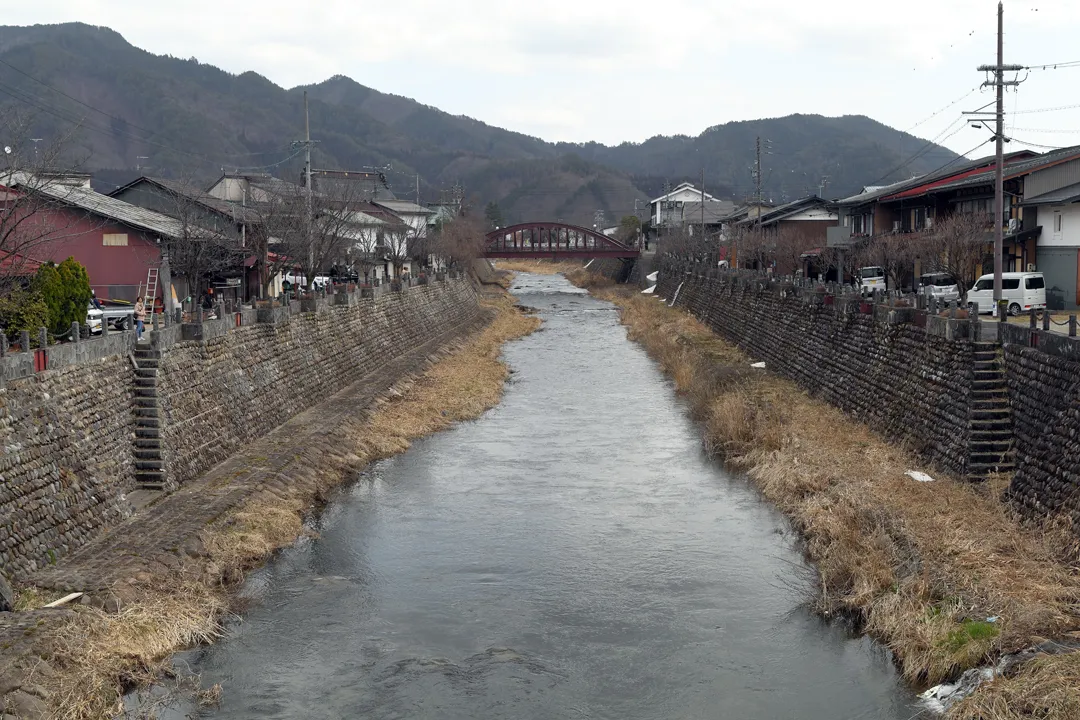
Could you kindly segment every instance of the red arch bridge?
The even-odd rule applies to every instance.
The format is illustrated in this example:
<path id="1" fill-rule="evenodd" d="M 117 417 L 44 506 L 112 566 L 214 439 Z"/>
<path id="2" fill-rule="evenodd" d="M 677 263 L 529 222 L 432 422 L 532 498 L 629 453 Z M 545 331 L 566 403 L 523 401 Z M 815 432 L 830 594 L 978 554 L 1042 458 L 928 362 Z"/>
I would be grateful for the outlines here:
<path id="1" fill-rule="evenodd" d="M 524 258 L 547 259 L 593 258 L 617 258 L 630 259 L 639 257 L 638 250 L 588 228 L 555 222 L 530 222 L 498 229 L 487 233 L 484 257 L 489 258 Z"/>

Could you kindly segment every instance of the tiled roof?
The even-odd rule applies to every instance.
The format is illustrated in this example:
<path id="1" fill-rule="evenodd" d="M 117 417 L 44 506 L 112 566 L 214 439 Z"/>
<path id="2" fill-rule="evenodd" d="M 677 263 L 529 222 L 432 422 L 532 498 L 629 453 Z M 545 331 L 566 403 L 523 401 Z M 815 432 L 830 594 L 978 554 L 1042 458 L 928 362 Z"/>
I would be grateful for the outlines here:
<path id="1" fill-rule="evenodd" d="M 233 220 L 237 222 L 252 222 L 257 220 L 257 213 L 251 208 L 213 196 L 198 188 L 191 186 L 179 181 L 162 178 L 145 176 L 136 180 L 109 193 L 109 197 L 115 197 L 126 190 L 142 182 L 155 185 L 169 192 L 186 198 Z"/>
<path id="2" fill-rule="evenodd" d="M 1080 146 L 1075 146 L 1012 162 L 1006 161 L 1004 168 L 1004 176 L 1006 180 L 1026 175 L 1037 170 L 1080 157 Z M 940 185 L 934 189 L 943 190 L 950 190 L 987 184 L 994 181 L 995 173 L 992 167 L 988 170 Z"/>
<path id="3" fill-rule="evenodd" d="M 170 238 L 179 238 L 185 235 L 184 225 L 180 221 L 157 212 L 136 206 L 97 192 L 87 187 L 53 184 L 47 184 L 32 189 L 69 206 L 76 207 L 98 216 L 119 222 L 133 228 Z M 221 237 L 216 233 L 200 229 L 200 233 L 208 237 Z"/>

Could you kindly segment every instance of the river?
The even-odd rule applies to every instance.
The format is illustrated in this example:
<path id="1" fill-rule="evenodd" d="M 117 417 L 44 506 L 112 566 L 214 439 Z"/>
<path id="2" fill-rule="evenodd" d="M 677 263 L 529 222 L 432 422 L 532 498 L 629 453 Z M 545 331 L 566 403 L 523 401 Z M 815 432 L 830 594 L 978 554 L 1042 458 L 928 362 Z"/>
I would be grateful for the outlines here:
<path id="1" fill-rule="evenodd" d="M 702 454 L 699 429 L 687 418 L 668 381 L 640 347 L 627 340 L 613 306 L 590 297 L 560 276 L 518 275 L 514 291 L 522 303 L 541 310 L 543 330 L 504 348 L 513 374 L 502 403 L 479 419 L 415 443 L 407 453 L 377 464 L 339 494 L 313 525 L 319 537 L 302 541 L 250 578 L 243 590 L 254 602 L 219 644 L 185 654 L 205 684 L 222 683 L 221 707 L 200 711 L 205 718 L 538 718 L 695 718 L 845 720 L 906 720 L 918 711 L 913 693 L 901 683 L 887 654 L 873 643 L 814 617 L 802 605 L 814 581 L 783 518 L 762 500 L 745 479 L 728 473 Z"/>

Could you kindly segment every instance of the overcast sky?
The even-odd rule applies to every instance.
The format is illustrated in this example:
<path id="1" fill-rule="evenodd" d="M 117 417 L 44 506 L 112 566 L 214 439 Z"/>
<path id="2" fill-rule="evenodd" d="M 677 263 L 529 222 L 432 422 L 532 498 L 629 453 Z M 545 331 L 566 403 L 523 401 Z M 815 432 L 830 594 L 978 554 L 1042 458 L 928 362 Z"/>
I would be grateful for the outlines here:
<path id="1" fill-rule="evenodd" d="M 317 82 L 341 73 L 367 86 L 549 140 L 617 142 L 640 141 L 658 134 L 698 134 L 713 124 L 797 113 L 862 114 L 965 153 L 989 136 L 960 122 L 960 110 L 974 110 L 994 99 L 975 66 L 994 62 L 997 0 L 819 0 L 659 0 L 550 0 L 527 2 L 508 0 L 390 0 L 385 2 L 265 0 L 187 0 L 182 3 L 134 0 L 0 0 L 2 23 L 19 25 L 79 21 L 114 28 L 135 45 L 159 54 L 196 58 L 235 73 L 253 70 L 286 87 Z M 1080 103 L 1080 67 L 1031 72 L 1017 93 L 1006 96 L 1007 123 L 1016 139 L 1048 146 L 1080 144 L 1080 109 L 1031 112 Z M 1080 60 L 1080 0 L 1006 0 L 1006 62 L 1031 65 Z"/>

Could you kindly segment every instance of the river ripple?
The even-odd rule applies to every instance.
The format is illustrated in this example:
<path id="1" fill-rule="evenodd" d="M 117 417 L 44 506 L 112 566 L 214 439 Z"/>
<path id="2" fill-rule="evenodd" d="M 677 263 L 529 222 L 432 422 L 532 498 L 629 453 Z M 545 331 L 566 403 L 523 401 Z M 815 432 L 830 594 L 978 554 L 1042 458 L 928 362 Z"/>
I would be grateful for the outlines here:
<path id="1" fill-rule="evenodd" d="M 254 576 L 244 590 L 257 599 L 223 642 L 188 655 L 205 683 L 223 683 L 223 704 L 205 718 L 724 718 L 907 719 L 917 710 L 884 651 L 810 615 L 801 604 L 812 578 L 783 519 L 749 485 L 702 456 L 699 430 L 686 416 L 669 383 L 641 348 L 627 340 L 613 307 L 570 286 L 562 277 L 519 275 L 515 292 L 523 304 L 541 309 L 544 329 L 504 349 L 514 373 L 502 404 L 479 419 L 416 443 L 407 453 L 374 466 L 335 499 L 315 524 L 319 539 L 303 541 Z"/>

